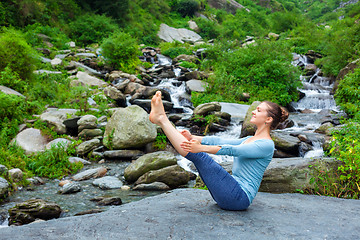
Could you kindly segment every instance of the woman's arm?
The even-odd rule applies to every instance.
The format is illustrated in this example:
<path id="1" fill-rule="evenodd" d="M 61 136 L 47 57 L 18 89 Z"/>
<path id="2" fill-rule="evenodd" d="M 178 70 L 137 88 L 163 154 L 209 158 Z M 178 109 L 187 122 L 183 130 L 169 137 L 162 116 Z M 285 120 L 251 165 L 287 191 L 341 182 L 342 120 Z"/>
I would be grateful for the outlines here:
<path id="1" fill-rule="evenodd" d="M 193 135 L 187 130 L 183 130 L 179 132 L 189 141 L 194 139 L 199 141 L 201 144 L 206 145 L 238 145 L 242 143 L 243 141 L 247 139 L 248 138 L 234 139 L 222 138 L 214 136 L 208 136 L 204 137 Z"/>
<path id="2" fill-rule="evenodd" d="M 193 139 L 189 141 L 184 141 L 184 142 L 180 144 L 180 145 L 184 151 L 195 153 L 204 152 L 212 154 L 216 154 L 221 148 L 220 146 L 216 146 L 202 145 L 199 140 Z"/>

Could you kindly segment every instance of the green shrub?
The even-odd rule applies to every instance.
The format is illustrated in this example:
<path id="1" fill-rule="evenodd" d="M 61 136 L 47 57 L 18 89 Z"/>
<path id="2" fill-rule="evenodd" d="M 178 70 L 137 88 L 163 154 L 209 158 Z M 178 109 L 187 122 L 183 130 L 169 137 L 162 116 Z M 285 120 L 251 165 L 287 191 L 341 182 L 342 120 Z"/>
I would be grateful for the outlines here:
<path id="1" fill-rule="evenodd" d="M 10 67 L 6 66 L 4 70 L 0 72 L 0 85 L 2 85 L 8 87 L 17 91 L 21 91 L 24 90 L 25 85 L 21 80 L 18 74 L 11 69 Z"/>
<path id="2" fill-rule="evenodd" d="M 297 89 L 300 85 L 299 76 L 299 70 L 291 64 L 292 56 L 290 49 L 286 42 L 280 41 L 273 42 L 269 41 L 256 41 L 258 42 L 245 48 L 233 49 L 224 52 L 222 45 L 209 48 L 209 60 L 208 65 L 215 69 L 215 76 L 208 79 L 210 86 L 205 94 L 215 94 L 222 95 L 224 99 L 243 101 L 243 93 L 249 93 L 251 97 L 249 101 L 261 100 L 269 100 L 285 106 L 292 101 L 296 101 L 298 96 Z"/>
<path id="3" fill-rule="evenodd" d="M 359 199 L 360 194 L 360 124 L 353 121 L 348 121 L 343 127 L 332 133 L 333 135 L 330 143 L 331 147 L 327 154 L 339 161 L 339 166 L 334 169 L 325 169 L 318 166 L 313 166 L 317 172 L 311 180 L 314 185 L 314 190 L 310 190 L 309 193 L 337 197 Z"/>
<path id="4" fill-rule="evenodd" d="M 165 150 L 165 149 L 167 145 L 167 138 L 165 134 L 160 134 L 162 133 L 158 134 L 155 140 L 155 142 L 153 142 L 153 147 L 157 150 L 162 151 L 160 150 Z"/>
<path id="5" fill-rule="evenodd" d="M 67 43 L 71 41 L 66 34 L 56 27 L 39 25 L 41 24 L 37 23 L 32 25 L 28 25 L 25 29 L 25 37 L 28 43 L 32 45 L 34 47 L 43 47 L 47 48 L 49 47 L 45 45 L 43 41 L 37 34 L 43 34 L 48 36 L 51 38 L 50 41 L 54 46 L 55 48 L 60 49 L 68 49 Z"/>
<path id="6" fill-rule="evenodd" d="M 113 67 L 121 70 L 127 72 L 134 72 L 136 67 L 141 61 L 137 58 L 140 54 L 139 47 L 137 43 L 136 39 L 132 38 L 129 34 L 122 32 L 116 32 L 110 37 L 104 40 L 101 46 L 102 50 L 102 54 L 104 57 L 106 62 Z"/>
<path id="7" fill-rule="evenodd" d="M 35 174 L 41 177 L 56 178 L 60 179 L 65 176 L 69 174 L 73 174 L 83 167 L 83 163 L 70 163 L 68 160 L 68 155 L 66 151 L 64 145 L 59 144 L 51 147 L 51 149 L 41 152 L 34 156 L 29 159 L 26 164 L 26 167 L 30 170 Z"/>
<path id="8" fill-rule="evenodd" d="M 29 80 L 32 75 L 36 65 L 39 62 L 37 53 L 28 45 L 24 38 L 22 33 L 13 29 L 2 28 L 0 32 L 0 71 L 3 71 L 8 66 L 12 71 L 17 73 L 22 80 Z"/>
<path id="9" fill-rule="evenodd" d="M 196 69 L 197 67 L 197 65 L 196 64 L 192 62 L 182 61 L 180 64 L 180 66 L 185 68 Z"/>
<path id="10" fill-rule="evenodd" d="M 69 23 L 70 36 L 77 44 L 82 45 L 87 45 L 93 43 L 99 43 L 110 35 L 119 28 L 115 23 L 114 23 L 112 19 L 104 15 L 100 15 L 92 14 L 88 13 L 80 16 L 73 22 Z"/>
<path id="11" fill-rule="evenodd" d="M 177 0 L 176 3 L 173 3 L 173 8 L 184 17 L 187 16 L 194 16 L 194 14 L 198 11 L 200 6 L 198 1 L 194 0 Z"/>
<path id="12" fill-rule="evenodd" d="M 356 68 L 353 73 L 348 73 L 340 82 L 337 90 L 336 91 L 335 98 L 336 102 L 349 116 L 357 119 L 360 120 L 360 80 L 359 82 L 360 76 L 360 68 Z"/>
<path id="13" fill-rule="evenodd" d="M 176 41 L 169 43 L 165 42 L 161 43 L 160 46 L 162 54 L 171 57 L 169 58 L 174 58 L 182 54 L 192 55 L 193 54 L 192 49 L 191 49 L 189 44 L 185 43 L 186 44 L 183 44 L 177 41 Z"/>
<path id="14" fill-rule="evenodd" d="M 196 22 L 200 30 L 199 33 L 200 36 L 205 39 L 213 39 L 217 38 L 220 34 L 221 30 L 220 26 L 214 21 L 202 18 L 198 17 L 200 18 L 196 18 L 195 22 Z"/>

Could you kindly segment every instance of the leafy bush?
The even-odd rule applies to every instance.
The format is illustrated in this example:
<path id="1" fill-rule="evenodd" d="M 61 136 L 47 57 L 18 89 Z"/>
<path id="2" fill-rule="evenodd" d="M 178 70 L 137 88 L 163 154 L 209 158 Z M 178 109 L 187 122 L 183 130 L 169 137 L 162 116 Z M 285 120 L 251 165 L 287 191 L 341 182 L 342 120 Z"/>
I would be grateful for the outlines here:
<path id="1" fill-rule="evenodd" d="M 12 71 L 17 73 L 22 80 L 26 80 L 30 79 L 35 69 L 36 64 L 39 62 L 37 54 L 27 43 L 24 38 L 22 33 L 13 29 L 2 28 L 0 32 L 0 71 L 3 71 L 8 66 Z"/>
<path id="2" fill-rule="evenodd" d="M 195 20 L 200 30 L 199 34 L 202 38 L 207 39 L 213 39 L 217 38 L 220 34 L 221 30 L 220 26 L 215 22 L 207 19 L 201 18 L 200 17 Z"/>
<path id="3" fill-rule="evenodd" d="M 167 138 L 165 134 L 163 134 L 159 133 L 156 138 L 155 141 L 154 143 L 153 141 L 153 147 L 158 150 L 160 151 L 161 150 L 165 150 L 165 149 L 167 145 Z"/>
<path id="4" fill-rule="evenodd" d="M 197 65 L 196 64 L 192 62 L 182 61 L 180 64 L 180 66 L 185 68 L 196 69 L 197 67 Z"/>
<path id="5" fill-rule="evenodd" d="M 173 4 L 173 8 L 183 16 L 183 17 L 188 16 L 194 16 L 197 10 L 198 11 L 200 6 L 198 1 L 194 0 L 177 0 L 175 4 L 175 1 Z"/>
<path id="6" fill-rule="evenodd" d="M 110 65 L 116 68 L 126 72 L 134 72 L 136 67 L 141 61 L 137 58 L 140 54 L 139 47 L 137 43 L 136 39 L 132 38 L 129 34 L 122 32 L 116 32 L 110 37 L 104 40 L 103 44 L 101 45 L 102 53 L 104 57 L 106 62 Z"/>
<path id="7" fill-rule="evenodd" d="M 55 48 L 60 49 L 68 49 L 68 46 L 65 44 L 71 41 L 70 40 L 67 35 L 58 28 L 56 27 L 52 27 L 47 25 L 45 26 L 41 25 L 38 23 L 32 25 L 28 25 L 25 29 L 25 37 L 28 43 L 32 45 L 34 47 L 48 47 L 44 44 L 43 40 L 36 34 L 43 34 L 48 36 L 52 39 L 50 41 L 54 46 Z"/>
<path id="8" fill-rule="evenodd" d="M 297 88 L 300 84 L 299 77 L 299 72 L 297 68 L 291 65 L 292 55 L 289 47 L 286 42 L 278 41 L 274 42 L 266 41 L 256 41 L 258 42 L 245 48 L 233 49 L 224 52 L 222 46 L 215 46 L 208 50 L 211 59 L 208 65 L 212 66 L 215 70 L 215 76 L 208 79 L 211 86 L 206 94 L 215 94 L 222 95 L 225 99 L 229 98 L 229 102 L 234 99 L 243 100 L 243 93 L 249 93 L 251 97 L 249 101 L 261 100 L 269 100 L 285 106 L 292 101 L 297 100 L 298 95 Z"/>
<path id="9" fill-rule="evenodd" d="M 327 154 L 339 161 L 339 166 L 332 169 L 327 169 L 317 165 L 313 166 L 315 172 L 314 176 L 311 180 L 314 186 L 313 189 L 307 189 L 307 193 L 337 197 L 359 199 L 360 187 L 360 127 L 359 123 L 353 121 L 349 121 L 342 127 L 334 132 L 331 141 L 331 147 Z"/>
<path id="10" fill-rule="evenodd" d="M 70 33 L 69 34 L 72 39 L 77 43 L 81 45 L 87 45 L 93 43 L 99 43 L 110 35 L 118 29 L 118 26 L 114 23 L 112 19 L 104 15 L 100 15 L 92 14 L 88 13 L 80 16 L 73 22 L 69 24 Z"/>
<path id="11" fill-rule="evenodd" d="M 177 41 L 176 41 L 169 43 L 165 42 L 161 43 L 160 46 L 162 54 L 163 54 L 170 57 L 170 58 L 174 58 L 182 54 L 192 55 L 193 54 L 192 49 L 191 49 L 189 44 L 185 43 L 186 44 L 183 44 Z"/>
<path id="12" fill-rule="evenodd" d="M 56 145 L 57 146 L 52 146 L 50 150 L 46 150 L 39 153 L 27 161 L 26 166 L 31 171 L 35 174 L 41 177 L 56 178 L 60 179 L 64 176 L 69 174 L 73 174 L 83 167 L 83 163 L 70 163 L 68 159 L 68 155 L 66 151 L 64 146 L 60 144 Z"/>
<path id="13" fill-rule="evenodd" d="M 20 78 L 16 72 L 12 71 L 10 67 L 6 66 L 4 70 L 0 72 L 0 85 L 2 85 L 8 87 L 17 91 L 19 91 L 23 90 L 24 86 L 24 85 Z"/>
<path id="14" fill-rule="evenodd" d="M 351 117 L 356 118 L 354 119 L 360 120 L 360 80 L 359 82 L 360 76 L 360 68 L 356 68 L 353 73 L 349 73 L 340 81 L 337 91 L 336 89 L 335 99 L 337 104 Z"/>

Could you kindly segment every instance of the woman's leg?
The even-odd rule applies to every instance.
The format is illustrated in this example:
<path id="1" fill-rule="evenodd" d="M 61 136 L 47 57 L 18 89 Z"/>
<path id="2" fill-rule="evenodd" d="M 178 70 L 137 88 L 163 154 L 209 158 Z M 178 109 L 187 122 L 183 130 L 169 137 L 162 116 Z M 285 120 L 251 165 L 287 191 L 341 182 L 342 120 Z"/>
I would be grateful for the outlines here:
<path id="1" fill-rule="evenodd" d="M 163 106 L 161 96 L 161 92 L 157 91 L 155 95 L 153 97 L 151 101 L 151 111 L 149 117 L 149 118 L 151 122 L 160 126 L 173 146 L 177 151 L 177 152 L 183 156 L 186 156 L 188 152 L 184 151 L 181 147 L 180 144 L 185 141 L 187 141 L 187 139 L 172 125 L 170 121 L 167 117 Z"/>
<path id="2" fill-rule="evenodd" d="M 206 153 L 189 153 L 183 150 L 180 145 L 183 142 L 187 140 L 183 135 L 176 130 L 167 117 L 165 113 L 161 98 L 161 93 L 159 90 L 153 97 L 151 103 L 151 111 L 149 117 L 151 122 L 160 126 L 176 150 L 183 156 L 193 162 L 198 170 L 199 174 L 208 188 L 212 196 L 221 208 L 229 210 L 245 210 L 249 205 L 249 201 L 245 192 L 241 188 L 237 181 L 228 173 Z"/>
<path id="3" fill-rule="evenodd" d="M 247 209 L 250 204 L 249 200 L 246 194 L 237 181 L 222 167 L 216 162 L 206 153 L 200 152 L 202 153 L 188 153 L 186 158 L 194 163 L 198 171 L 200 176 L 205 184 L 208 188 L 213 198 L 221 208 L 228 210 L 243 210 Z"/>

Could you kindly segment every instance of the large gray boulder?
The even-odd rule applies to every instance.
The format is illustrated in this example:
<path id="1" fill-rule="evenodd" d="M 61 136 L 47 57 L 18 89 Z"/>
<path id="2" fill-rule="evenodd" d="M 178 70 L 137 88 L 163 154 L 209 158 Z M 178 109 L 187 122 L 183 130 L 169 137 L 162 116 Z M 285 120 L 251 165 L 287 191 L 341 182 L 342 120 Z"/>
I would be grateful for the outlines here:
<path id="1" fill-rule="evenodd" d="M 36 219 L 40 219 L 47 220 L 55 218 L 59 218 L 62 211 L 59 205 L 55 203 L 46 201 L 41 199 L 33 199 L 20 203 L 16 204 L 13 208 L 9 209 L 9 225 L 20 225 L 27 224 L 36 220 Z"/>
<path id="2" fill-rule="evenodd" d="M 135 105 L 122 109 L 117 109 L 108 122 L 104 135 L 104 138 L 103 142 L 106 147 L 110 149 L 120 149 L 136 147 L 142 147 L 151 142 L 155 141 L 157 135 L 156 126 L 149 121 L 148 115 L 141 107 Z"/>
<path id="3" fill-rule="evenodd" d="M 158 33 L 159 38 L 167 42 L 169 42 L 178 41 L 182 43 L 187 42 L 194 42 L 198 41 L 202 39 L 200 35 L 193 31 L 183 28 L 177 29 L 169 26 L 163 23 L 160 25 L 160 29 Z"/>
<path id="4" fill-rule="evenodd" d="M 142 184 L 147 184 L 155 182 L 162 182 L 172 188 L 175 188 L 188 183 L 190 179 L 190 173 L 186 171 L 178 165 L 173 165 L 157 170 L 153 170 L 146 173 L 139 178 L 135 183 L 135 185 Z"/>
<path id="5" fill-rule="evenodd" d="M 276 149 L 279 150 L 284 151 L 282 152 L 288 153 L 294 156 L 299 156 L 299 147 L 301 140 L 300 142 L 299 138 L 291 136 L 290 133 L 278 131 L 274 131 L 270 134 L 275 144 Z"/>
<path id="6" fill-rule="evenodd" d="M 9 185 L 7 181 L 8 180 L 3 179 L 5 178 L 0 177 L 0 202 L 5 198 L 7 197 L 8 193 Z"/>
<path id="7" fill-rule="evenodd" d="M 360 234 L 359 223 L 359 215 L 360 209 L 359 200 L 299 194 L 283 194 L 259 193 L 247 211 L 225 211 L 216 206 L 209 192 L 199 189 L 188 188 L 186 189 L 177 189 L 166 193 L 125 204 L 101 213 L 84 215 L 82 216 L 61 218 L 50 221 L 35 223 L 26 226 L 1 228 L 1 239 L 13 239 L 15 235 L 17 240 L 60 239 L 94 239 L 104 238 L 108 240 L 117 240 L 126 234 L 126 239 L 142 239 L 146 240 L 155 239 L 259 239 L 263 240 L 284 239 L 358 239 Z"/>
<path id="8" fill-rule="evenodd" d="M 221 106 L 219 102 L 210 102 L 212 103 L 207 103 L 201 104 L 194 109 L 193 114 L 196 115 L 205 116 L 210 112 L 217 111 L 221 111 Z"/>
<path id="9" fill-rule="evenodd" d="M 317 173 L 311 168 L 309 166 L 316 164 L 327 170 L 332 169 L 337 169 L 337 166 L 339 166 L 339 162 L 334 159 L 330 158 L 311 159 L 307 158 L 295 157 L 297 158 L 275 158 L 271 161 L 264 174 L 262 182 L 261 181 L 260 191 L 266 192 L 277 193 L 289 193 L 296 192 L 297 189 L 303 189 L 307 188 L 311 189 L 313 187 L 310 183 L 310 179 L 317 176 Z"/>
<path id="10" fill-rule="evenodd" d="M 127 106 L 126 99 L 125 95 L 120 91 L 114 87 L 113 86 L 109 86 L 104 89 L 104 95 L 108 97 L 116 102 L 117 106 L 121 107 L 125 107 Z"/>
<path id="11" fill-rule="evenodd" d="M 95 129 L 97 126 L 97 118 L 95 116 L 91 115 L 85 115 L 81 117 L 77 122 L 78 127 L 78 131 L 81 132 L 81 130 L 86 129 Z"/>
<path id="12" fill-rule="evenodd" d="M 251 123 L 250 122 L 250 121 L 252 117 L 252 113 L 261 102 L 259 101 L 254 101 L 250 106 L 247 111 L 244 121 L 242 125 L 241 133 L 240 138 L 245 137 L 250 135 L 254 135 L 256 131 L 256 125 Z"/>
<path id="13" fill-rule="evenodd" d="M 93 185 L 99 187 L 99 188 L 104 190 L 113 189 L 120 189 L 123 185 L 123 184 L 117 177 L 113 176 L 106 176 L 101 178 L 95 179 L 92 183 Z"/>
<path id="14" fill-rule="evenodd" d="M 13 140 L 18 146 L 25 150 L 25 154 L 27 154 L 27 155 L 45 150 L 45 147 L 48 142 L 47 138 L 42 135 L 40 129 L 28 128 L 19 133 Z"/>
<path id="15" fill-rule="evenodd" d="M 143 156 L 139 158 L 134 162 L 132 163 L 125 169 L 124 174 L 126 181 L 130 182 L 134 182 L 141 176 L 147 172 L 151 170 L 156 170 L 173 165 L 177 164 L 177 160 L 174 154 L 170 152 L 163 151 L 159 151 L 159 152 L 150 153 Z"/>

